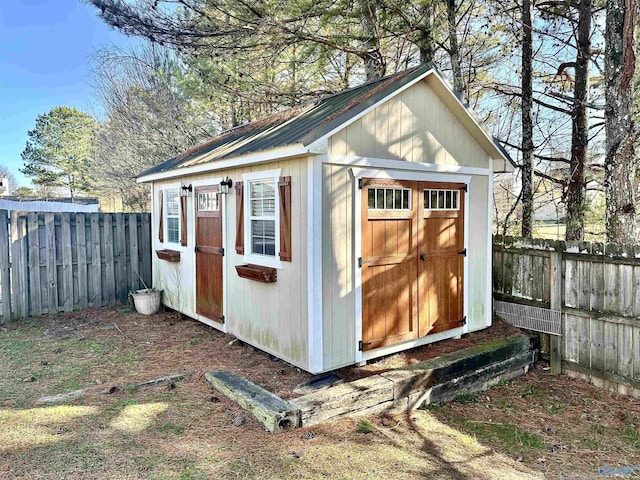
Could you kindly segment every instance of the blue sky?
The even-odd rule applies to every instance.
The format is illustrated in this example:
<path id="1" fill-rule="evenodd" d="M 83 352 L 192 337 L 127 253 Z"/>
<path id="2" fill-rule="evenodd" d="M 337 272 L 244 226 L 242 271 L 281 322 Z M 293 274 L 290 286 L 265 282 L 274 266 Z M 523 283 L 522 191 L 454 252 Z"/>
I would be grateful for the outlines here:
<path id="1" fill-rule="evenodd" d="M 36 116 L 60 105 L 70 106 L 94 114 L 101 109 L 94 99 L 91 83 L 91 71 L 90 56 L 94 50 L 109 44 L 124 46 L 131 44 L 131 40 L 109 27 L 96 16 L 97 10 L 76 0 L 0 0 L 0 163 L 10 168 L 21 185 L 29 185 L 29 181 L 19 171 L 22 165 L 20 155 L 26 143 L 28 130 L 33 129 Z"/>

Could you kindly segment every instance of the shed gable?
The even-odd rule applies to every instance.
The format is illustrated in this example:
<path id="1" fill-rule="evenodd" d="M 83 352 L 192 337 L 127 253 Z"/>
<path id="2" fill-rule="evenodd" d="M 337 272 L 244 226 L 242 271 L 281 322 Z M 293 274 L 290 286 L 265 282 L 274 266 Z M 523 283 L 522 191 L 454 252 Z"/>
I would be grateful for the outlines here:
<path id="1" fill-rule="evenodd" d="M 430 86 L 427 77 L 383 103 L 356 121 L 331 136 L 328 141 L 329 153 L 335 155 L 359 156 L 452 166 L 466 166 L 480 168 L 491 168 L 491 160 L 485 151 L 442 99 Z"/>

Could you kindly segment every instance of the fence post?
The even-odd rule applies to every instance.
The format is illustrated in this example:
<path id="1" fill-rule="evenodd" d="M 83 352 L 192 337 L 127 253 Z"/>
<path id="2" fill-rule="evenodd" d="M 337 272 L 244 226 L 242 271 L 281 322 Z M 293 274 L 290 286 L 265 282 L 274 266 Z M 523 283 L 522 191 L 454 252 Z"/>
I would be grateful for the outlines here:
<path id="1" fill-rule="evenodd" d="M 551 253 L 550 260 L 550 309 L 556 311 L 562 311 L 563 295 L 563 281 L 562 258 L 562 252 L 557 249 Z M 562 336 L 556 335 L 550 335 L 550 365 L 552 374 L 560 374 L 562 365 Z M 563 327 L 560 331 L 563 332 Z"/>

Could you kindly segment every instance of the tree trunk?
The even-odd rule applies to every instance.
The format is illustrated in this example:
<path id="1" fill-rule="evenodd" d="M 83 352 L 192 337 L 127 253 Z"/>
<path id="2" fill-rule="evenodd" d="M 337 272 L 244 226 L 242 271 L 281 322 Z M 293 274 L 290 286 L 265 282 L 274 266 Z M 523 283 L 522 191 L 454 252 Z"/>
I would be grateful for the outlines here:
<path id="1" fill-rule="evenodd" d="M 533 234 L 533 178 L 532 169 L 534 149 L 533 140 L 533 128 L 532 113 L 533 107 L 532 64 L 533 46 L 531 4 L 531 0 L 522 0 L 522 31 L 523 35 L 522 46 L 522 74 L 521 79 L 522 87 L 522 110 L 521 114 L 522 140 L 522 237 L 531 238 Z"/>
<path id="2" fill-rule="evenodd" d="M 457 9 L 456 4 L 456 0 L 447 0 L 447 16 L 449 35 L 449 54 L 452 68 L 454 93 L 465 103 L 466 102 L 464 82 L 463 80 L 461 67 L 460 54 L 457 35 L 457 24 L 456 15 Z"/>
<path id="3" fill-rule="evenodd" d="M 585 164 L 587 160 L 588 148 L 588 124 L 586 103 L 587 99 L 590 52 L 591 14 L 591 0 L 581 0 L 578 5 L 577 48 L 575 67 L 575 81 L 572 114 L 572 130 L 569 181 L 567 187 L 567 193 L 566 240 L 583 240 L 584 236 L 585 202 L 585 192 L 586 188 L 585 175 Z"/>
<path id="4" fill-rule="evenodd" d="M 436 48 L 435 45 L 434 31 L 433 18 L 434 14 L 433 9 L 433 5 L 431 1 L 425 1 L 419 6 L 421 15 L 422 13 L 423 20 L 416 35 L 415 43 L 419 50 L 421 63 L 430 63 L 434 61 Z"/>
<path id="5" fill-rule="evenodd" d="M 636 243 L 636 210 L 635 206 L 636 174 L 636 162 L 634 144 L 633 104 L 634 94 L 633 78 L 635 70 L 635 33 L 637 9 L 637 0 L 607 0 L 607 6 L 605 40 L 605 89 L 606 103 L 605 112 L 606 148 L 605 165 L 606 227 L 607 241 L 619 243 Z"/>
<path id="6" fill-rule="evenodd" d="M 380 49 L 376 8 L 371 0 L 360 0 L 361 22 L 363 33 L 363 41 L 364 53 L 360 55 L 364 62 L 366 81 L 372 81 L 383 77 L 386 72 L 386 61 Z"/>

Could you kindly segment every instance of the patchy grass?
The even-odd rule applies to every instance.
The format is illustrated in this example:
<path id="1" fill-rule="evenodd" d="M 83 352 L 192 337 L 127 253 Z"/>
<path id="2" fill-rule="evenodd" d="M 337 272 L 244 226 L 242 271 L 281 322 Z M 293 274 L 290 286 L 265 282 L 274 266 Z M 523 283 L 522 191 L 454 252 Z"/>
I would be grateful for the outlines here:
<path id="1" fill-rule="evenodd" d="M 199 323 L 167 314 L 147 317 L 116 310 L 103 309 L 38 319 L 0 329 L 0 479 L 294 479 L 449 478 L 593 478 L 601 465 L 622 466 L 640 464 L 640 402 L 604 392 L 578 380 L 552 375 L 536 368 L 528 376 L 476 395 L 463 394 L 450 404 L 434 405 L 403 415 L 336 421 L 275 436 L 265 433 L 255 419 L 221 395 L 211 391 L 202 376 L 206 370 L 228 370 L 243 376 L 288 399 L 296 385 L 310 377 L 287 363 L 271 361 L 268 355 Z M 469 346 L 479 339 L 470 334 L 463 345 L 443 342 L 419 351 L 386 358 L 363 369 L 343 370 L 353 379 L 462 346 Z M 40 406 L 35 403 L 40 396 L 87 388 L 86 395 L 62 406 Z M 135 390 L 133 384 L 180 371 L 190 374 L 187 379 L 174 385 Z M 248 420 L 237 428 L 233 422 L 239 414 Z M 481 338 L 490 338 L 496 331 L 488 331 Z M 117 386 L 114 394 L 101 393 Z"/>
<path id="2" fill-rule="evenodd" d="M 481 442 L 488 442 L 499 446 L 500 450 L 513 454 L 532 454 L 547 448 L 547 444 L 537 436 L 528 433 L 512 423 L 496 423 L 489 421 L 468 420 L 460 416 L 453 416 L 450 420 L 454 424 L 460 427 L 462 431 L 466 432 L 474 436 Z"/>

